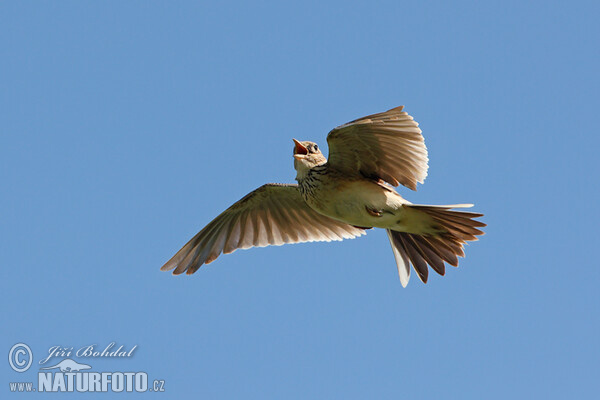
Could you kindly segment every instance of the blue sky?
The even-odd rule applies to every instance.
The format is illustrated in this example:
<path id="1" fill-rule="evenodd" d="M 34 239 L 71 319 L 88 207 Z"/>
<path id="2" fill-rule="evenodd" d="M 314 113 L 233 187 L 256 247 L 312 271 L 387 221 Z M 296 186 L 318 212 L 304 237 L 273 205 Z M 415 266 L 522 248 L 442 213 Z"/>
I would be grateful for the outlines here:
<path id="1" fill-rule="evenodd" d="M 0 230 L 2 350 L 6 355 L 15 343 L 27 343 L 34 353 L 34 367 L 20 375 L 3 362 L 1 396 L 9 395 L 8 382 L 37 381 L 38 363 L 51 346 L 121 345 L 138 348 L 130 359 L 87 359 L 97 371 L 143 371 L 166 382 L 164 394 L 142 393 L 132 397 L 190 398 L 395 398 L 419 399 L 594 398 L 597 392 L 599 264 L 594 252 L 598 247 L 598 105 L 600 59 L 596 2 L 302 2 L 87 2 L 3 2 L 0 6 L 0 179 Z M 402 187 L 399 192 L 414 203 L 437 204 L 473 202 L 489 226 L 481 240 L 468 246 L 460 267 L 423 285 L 414 276 L 406 290 L 401 287 L 385 232 L 372 230 L 366 237 L 345 242 L 304 244 L 248 250 L 221 257 L 192 276 L 175 277 L 158 269 L 196 232 L 229 205 L 265 182 L 293 182 L 292 137 L 325 144 L 326 132 L 343 122 L 401 105 L 421 124 L 430 156 L 429 177 L 416 193 Z"/>

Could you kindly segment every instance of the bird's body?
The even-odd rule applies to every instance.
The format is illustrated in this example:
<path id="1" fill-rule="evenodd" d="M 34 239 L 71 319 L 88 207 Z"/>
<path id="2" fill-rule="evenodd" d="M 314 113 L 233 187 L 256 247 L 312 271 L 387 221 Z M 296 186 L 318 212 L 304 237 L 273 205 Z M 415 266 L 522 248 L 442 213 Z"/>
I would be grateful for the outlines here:
<path id="1" fill-rule="evenodd" d="M 366 229 L 375 228 L 386 229 L 395 258 L 401 282 L 405 287 L 409 280 L 411 263 L 424 283 L 428 278 L 428 265 L 441 275 L 445 273 L 445 263 L 458 266 L 457 256 L 464 256 L 462 245 L 484 233 L 477 229 L 486 225 L 474 219 L 483 214 L 450 210 L 472 206 L 468 204 L 444 206 L 413 205 L 394 190 L 399 183 L 416 191 L 416 182 L 422 183 L 427 174 L 427 151 L 417 123 L 400 106 L 386 112 L 368 116 L 340 126 L 328 134 L 330 152 L 328 160 L 323 156 L 316 143 L 294 141 L 294 163 L 298 184 L 266 184 L 241 199 L 208 224 L 163 266 L 161 270 L 174 270 L 175 275 L 185 272 L 192 274 L 203 264 L 212 262 L 221 252 L 230 253 L 238 249 L 303 242 L 340 240 L 364 235 Z"/>
<path id="2" fill-rule="evenodd" d="M 319 213 L 354 226 L 370 228 L 391 228 L 397 226 L 397 219 L 396 214 L 404 204 L 410 204 L 391 188 L 372 180 L 349 178 L 324 164 L 321 172 L 317 172 L 318 178 L 308 177 L 298 181 L 298 187 L 304 199 L 310 207 Z M 368 210 L 380 212 L 380 216 L 376 216 Z"/>

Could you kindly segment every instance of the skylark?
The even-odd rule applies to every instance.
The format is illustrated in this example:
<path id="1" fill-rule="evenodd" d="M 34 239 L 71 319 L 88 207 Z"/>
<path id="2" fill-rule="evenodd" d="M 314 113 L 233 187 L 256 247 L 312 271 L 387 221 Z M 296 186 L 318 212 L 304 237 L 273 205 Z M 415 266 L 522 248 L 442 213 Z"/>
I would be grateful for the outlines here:
<path id="1" fill-rule="evenodd" d="M 294 140 L 293 153 L 297 184 L 265 184 L 247 195 L 223 212 L 199 232 L 162 267 L 163 271 L 173 270 L 174 274 L 193 274 L 204 264 L 212 262 L 222 253 L 230 253 L 238 249 L 305 242 L 349 239 L 363 235 L 367 229 L 376 227 L 386 230 L 394 254 L 401 285 L 406 286 L 409 280 L 411 263 L 422 282 L 426 283 L 428 278 L 428 265 L 440 275 L 445 275 L 445 262 L 458 267 L 458 256 L 464 257 L 463 244 L 484 233 L 479 228 L 487 225 L 474 219 L 484 215 L 470 212 L 454 211 L 450 209 L 472 207 L 472 203 L 438 206 L 413 204 L 402 197 L 392 188 L 401 184 L 413 190 L 426 179 L 428 167 L 427 150 L 417 122 L 400 107 L 388 111 L 363 117 L 335 128 L 328 133 L 329 159 L 325 158 L 315 142 Z"/>

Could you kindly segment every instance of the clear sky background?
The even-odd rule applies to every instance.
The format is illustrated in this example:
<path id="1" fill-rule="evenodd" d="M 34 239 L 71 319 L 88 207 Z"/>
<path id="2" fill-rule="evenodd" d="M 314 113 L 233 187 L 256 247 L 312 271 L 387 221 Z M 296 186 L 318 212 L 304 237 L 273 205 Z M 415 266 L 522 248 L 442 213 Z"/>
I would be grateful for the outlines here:
<path id="1" fill-rule="evenodd" d="M 156 2 L 13 1 L 0 3 L 0 166 L 1 354 L 7 354 L 13 343 L 26 342 L 34 351 L 34 367 L 21 375 L 11 370 L 4 355 L 0 398 L 9 395 L 8 382 L 37 380 L 38 362 L 51 346 L 81 347 L 88 344 L 138 346 L 131 360 L 88 360 L 97 371 L 146 371 L 151 379 L 165 379 L 166 393 L 132 397 L 219 399 L 260 398 L 418 399 L 597 398 L 599 345 L 598 177 L 599 7 L 594 1 L 330 2 Z M 399 192 L 414 203 L 439 204 L 473 202 L 489 226 L 481 240 L 468 246 L 460 267 L 423 285 L 413 274 L 409 287 L 402 289 L 385 232 L 371 230 L 366 237 L 343 242 L 302 244 L 247 250 L 224 256 L 192 276 L 175 277 L 158 269 L 194 234 L 229 205 L 265 182 L 293 182 L 292 137 L 315 141 L 325 148 L 327 131 L 341 123 L 403 104 L 422 127 L 430 157 L 429 177 L 416 193 L 401 187 Z"/>

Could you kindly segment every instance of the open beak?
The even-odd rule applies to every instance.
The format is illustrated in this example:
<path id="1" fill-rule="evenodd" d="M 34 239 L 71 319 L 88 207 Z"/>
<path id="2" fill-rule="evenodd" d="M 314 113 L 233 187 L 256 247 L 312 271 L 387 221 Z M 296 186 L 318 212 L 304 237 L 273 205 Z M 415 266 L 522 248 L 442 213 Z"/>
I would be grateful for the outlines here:
<path id="1" fill-rule="evenodd" d="M 293 157 L 299 160 L 305 158 L 308 153 L 308 149 L 297 140 L 293 138 L 295 145 L 294 153 Z"/>

